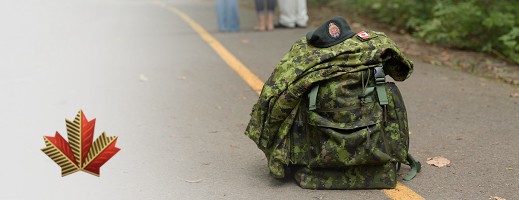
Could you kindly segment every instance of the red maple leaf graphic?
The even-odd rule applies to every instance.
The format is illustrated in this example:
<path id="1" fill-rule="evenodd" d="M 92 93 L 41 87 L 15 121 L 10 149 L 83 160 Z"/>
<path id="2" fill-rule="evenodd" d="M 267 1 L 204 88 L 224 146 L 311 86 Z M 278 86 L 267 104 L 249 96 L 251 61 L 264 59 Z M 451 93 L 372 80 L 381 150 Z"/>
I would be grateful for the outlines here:
<path id="1" fill-rule="evenodd" d="M 120 149 L 116 147 L 117 136 L 107 136 L 104 132 L 93 142 L 93 137 L 95 125 L 95 119 L 88 121 L 85 116 L 82 110 L 80 110 L 73 121 L 66 120 L 68 143 L 57 131 L 54 137 L 48 136 L 44 136 L 44 139 L 46 146 L 41 150 L 62 168 L 62 177 L 81 170 L 99 177 L 100 174 L 100 167 L 105 164 L 108 160 L 116 154 Z"/>

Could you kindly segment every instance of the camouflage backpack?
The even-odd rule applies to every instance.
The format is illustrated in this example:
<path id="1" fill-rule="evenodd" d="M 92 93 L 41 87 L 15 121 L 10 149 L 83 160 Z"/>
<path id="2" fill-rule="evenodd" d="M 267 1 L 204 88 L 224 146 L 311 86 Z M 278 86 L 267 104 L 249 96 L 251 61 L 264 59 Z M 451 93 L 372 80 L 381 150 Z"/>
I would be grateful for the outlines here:
<path id="1" fill-rule="evenodd" d="M 394 188 L 396 184 L 396 177 L 397 165 L 401 163 L 410 164 L 415 162 L 408 153 L 409 143 L 409 134 L 406 111 L 402 97 L 398 89 L 394 83 L 386 83 L 383 68 L 380 64 L 358 72 L 345 74 L 316 84 L 298 106 L 298 111 L 290 133 L 290 144 L 289 155 L 291 164 L 288 166 L 295 171 L 295 179 L 302 188 L 323 189 L 355 189 L 378 188 Z"/>
<path id="2" fill-rule="evenodd" d="M 250 137 L 267 156 L 270 173 L 277 178 L 284 177 L 292 172 L 297 183 L 303 188 L 318 189 L 351 189 L 392 188 L 396 186 L 397 172 L 401 163 L 411 165 L 411 172 L 403 179 L 411 180 L 420 169 L 420 163 L 415 161 L 408 153 L 409 145 L 409 135 L 407 115 L 402 97 L 395 84 L 386 82 L 385 75 L 390 75 L 394 80 L 402 81 L 409 77 L 412 71 L 412 64 L 398 49 L 395 43 L 382 33 L 372 31 L 353 33 L 344 18 L 336 17 L 326 22 L 320 27 L 295 43 L 289 52 L 281 61 L 265 84 L 257 104 L 254 105 L 250 121 L 245 134 Z"/>

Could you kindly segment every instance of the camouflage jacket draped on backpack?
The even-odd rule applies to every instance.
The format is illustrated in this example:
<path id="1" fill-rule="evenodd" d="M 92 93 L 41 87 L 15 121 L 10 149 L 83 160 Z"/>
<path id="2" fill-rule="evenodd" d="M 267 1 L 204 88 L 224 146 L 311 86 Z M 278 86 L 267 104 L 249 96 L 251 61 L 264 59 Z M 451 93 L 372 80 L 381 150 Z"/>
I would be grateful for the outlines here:
<path id="1" fill-rule="evenodd" d="M 290 165 L 288 137 L 297 112 L 297 108 L 304 95 L 308 93 L 314 83 L 331 79 L 342 75 L 367 69 L 375 65 L 383 64 L 385 73 L 389 75 L 396 81 L 402 81 L 409 77 L 413 69 L 413 64 L 403 55 L 394 42 L 382 32 L 366 31 L 372 37 L 369 41 L 364 41 L 357 37 L 349 38 L 338 44 L 327 48 L 317 48 L 308 44 L 306 38 L 302 38 L 297 41 L 279 63 L 264 86 L 258 101 L 254 106 L 251 115 L 251 119 L 245 132 L 248 137 L 254 141 L 265 154 L 268 160 L 268 166 L 272 175 L 279 178 L 285 176 L 285 166 Z"/>

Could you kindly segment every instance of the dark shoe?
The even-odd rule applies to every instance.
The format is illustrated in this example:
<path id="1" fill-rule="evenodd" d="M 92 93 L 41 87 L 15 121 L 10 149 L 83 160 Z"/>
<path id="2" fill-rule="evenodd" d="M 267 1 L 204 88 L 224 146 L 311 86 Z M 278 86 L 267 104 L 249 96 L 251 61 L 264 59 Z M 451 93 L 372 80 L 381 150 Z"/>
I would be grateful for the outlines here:
<path id="1" fill-rule="evenodd" d="M 308 26 L 305 26 L 307 25 L 303 26 L 296 24 L 295 27 L 298 28 L 306 28 Z"/>
<path id="2" fill-rule="evenodd" d="M 290 29 L 295 27 L 291 27 L 281 24 L 282 23 L 278 23 L 274 25 L 274 28 L 277 29 L 283 29 L 285 28 Z"/>

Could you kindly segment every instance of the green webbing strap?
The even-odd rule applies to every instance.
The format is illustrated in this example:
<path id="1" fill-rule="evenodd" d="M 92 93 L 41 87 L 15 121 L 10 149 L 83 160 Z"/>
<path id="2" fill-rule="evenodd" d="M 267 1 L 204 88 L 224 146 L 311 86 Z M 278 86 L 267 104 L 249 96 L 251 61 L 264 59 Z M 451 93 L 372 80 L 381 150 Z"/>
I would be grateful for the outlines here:
<path id="1" fill-rule="evenodd" d="M 381 85 L 376 85 L 376 88 L 379 100 L 380 105 L 388 105 L 389 101 L 388 103 L 387 93 L 386 95 L 385 85 L 383 84 Z"/>
<path id="2" fill-rule="evenodd" d="M 404 180 L 409 181 L 413 179 L 421 169 L 421 163 L 417 161 L 409 154 L 408 153 L 407 160 L 409 162 L 411 169 L 409 173 L 403 178 Z"/>
<path id="3" fill-rule="evenodd" d="M 319 89 L 319 85 L 318 85 L 314 87 L 313 87 L 308 95 L 309 101 L 309 110 L 315 110 L 317 106 L 316 104 L 317 98 L 317 94 Z"/>
<path id="4" fill-rule="evenodd" d="M 387 94 L 385 88 L 386 79 L 385 78 L 385 74 L 381 65 L 375 67 L 375 76 L 376 86 L 375 86 L 377 93 L 380 105 L 388 105 L 389 101 L 388 100 Z"/>
<path id="5" fill-rule="evenodd" d="M 364 92 L 364 95 L 362 99 L 363 103 L 369 103 L 373 102 L 373 100 L 370 95 L 374 92 L 375 88 L 376 87 L 367 87 Z"/>

